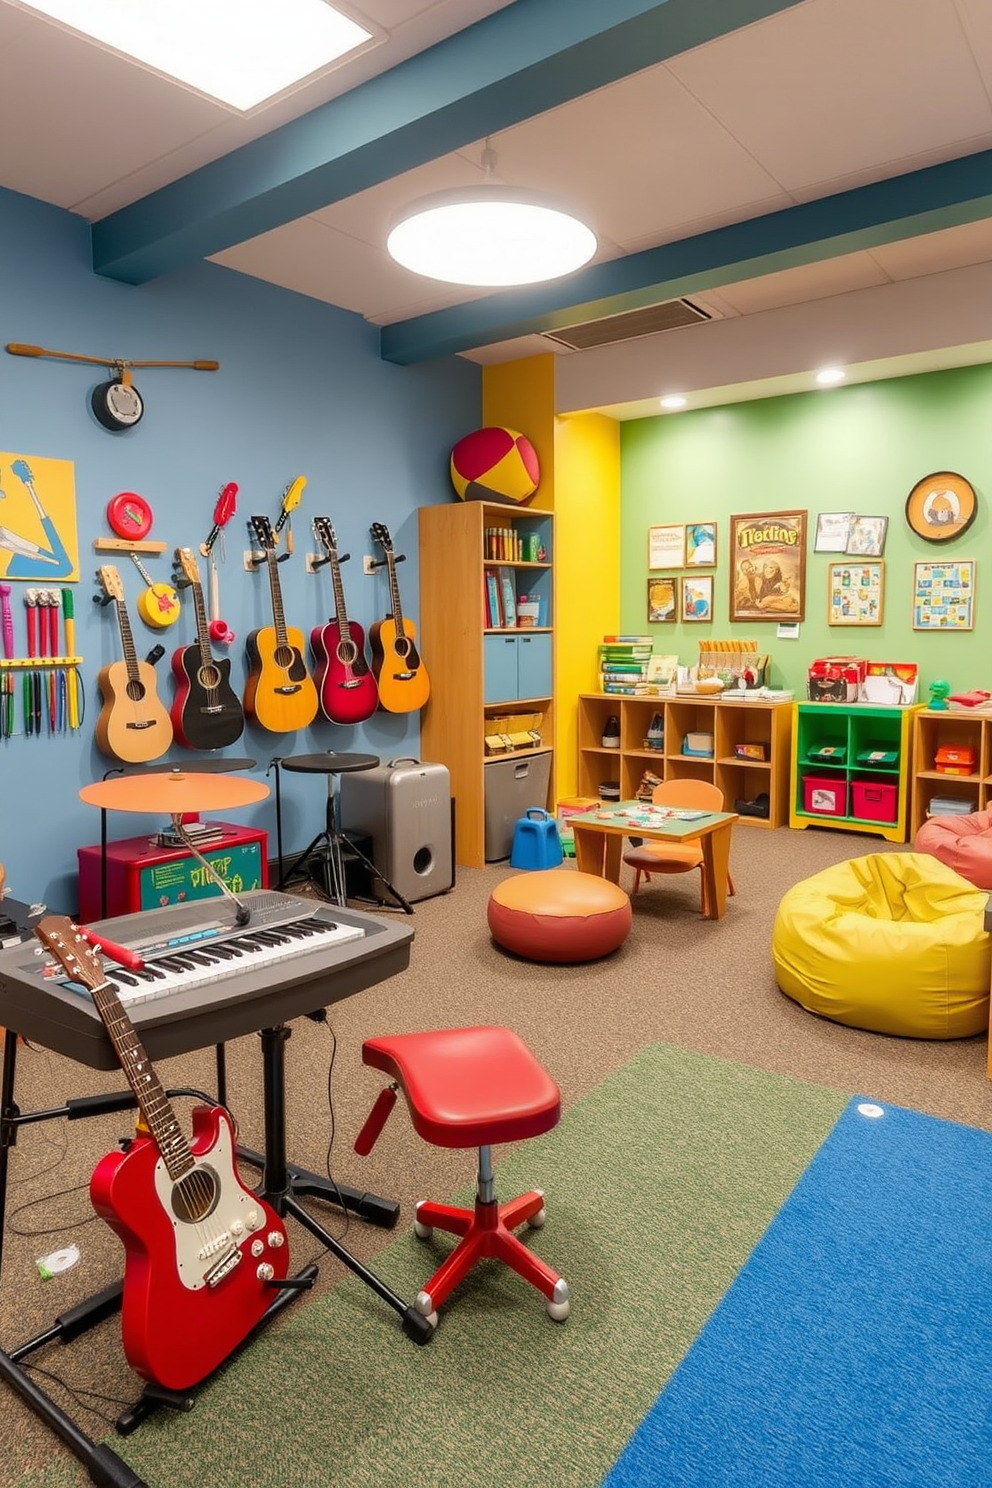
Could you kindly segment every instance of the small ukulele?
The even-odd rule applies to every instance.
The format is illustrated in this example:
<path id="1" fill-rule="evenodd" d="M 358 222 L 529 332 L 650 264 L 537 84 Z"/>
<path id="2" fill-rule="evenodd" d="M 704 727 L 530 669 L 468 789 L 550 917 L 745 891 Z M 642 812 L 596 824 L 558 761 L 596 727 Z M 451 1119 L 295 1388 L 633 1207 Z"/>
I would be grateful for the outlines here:
<path id="1" fill-rule="evenodd" d="M 176 590 L 171 584 L 154 581 L 137 554 L 132 552 L 130 556 L 147 587 L 138 598 L 137 605 L 139 616 L 151 629 L 166 629 L 178 620 L 181 610 L 180 600 Z"/>
<path id="2" fill-rule="evenodd" d="M 177 648 L 172 659 L 172 668 L 176 681 L 176 692 L 170 712 L 177 742 L 186 748 L 210 750 L 222 748 L 234 743 L 244 731 L 244 715 L 241 702 L 230 684 L 230 659 L 215 660 L 211 652 L 208 620 L 198 566 L 191 548 L 176 548 L 175 553 L 177 581 L 190 589 L 193 596 L 197 638 L 196 644 Z"/>
<path id="3" fill-rule="evenodd" d="M 364 654 L 365 635 L 362 626 L 348 620 L 339 559 L 334 531 L 329 518 L 313 517 L 312 525 L 315 538 L 323 548 L 330 568 L 335 605 L 335 617 L 326 624 L 311 631 L 310 641 L 315 663 L 315 679 L 322 713 L 329 721 L 340 724 L 356 724 L 370 717 L 378 707 L 378 691 Z"/>
<path id="4" fill-rule="evenodd" d="M 107 600 L 115 604 L 124 659 L 104 667 L 98 675 L 98 686 L 103 699 L 103 706 L 95 726 L 96 743 L 103 753 L 129 764 L 150 762 L 166 754 L 173 741 L 173 725 L 158 695 L 156 675 L 151 665 L 137 658 L 120 575 L 115 566 L 103 566 L 97 572 Z"/>
<path id="5" fill-rule="evenodd" d="M 380 707 L 388 711 L 399 713 L 416 711 L 425 705 L 430 695 L 430 685 L 428 675 L 416 647 L 416 625 L 403 616 L 392 540 L 387 527 L 380 523 L 372 523 L 371 537 L 383 549 L 388 575 L 392 612 L 382 621 L 373 624 L 370 631 L 373 670 L 377 681 Z"/>
<path id="6" fill-rule="evenodd" d="M 92 1204 L 124 1243 L 125 1252 L 122 1312 L 123 1348 L 129 1364 L 142 1377 L 170 1390 L 185 1390 L 216 1370 L 258 1323 L 275 1297 L 271 1284 L 285 1279 L 289 1259 L 285 1228 L 276 1212 L 242 1183 L 235 1164 L 235 1135 L 230 1115 L 223 1107 L 197 1106 L 192 1112 L 193 1138 L 189 1143 L 101 958 L 68 917 L 45 916 L 34 931 L 69 979 L 90 993 L 139 1108 L 142 1119 L 126 1151 L 114 1150 L 99 1162 L 89 1183 Z"/>
<path id="7" fill-rule="evenodd" d="M 314 719 L 318 710 L 318 695 L 304 658 L 304 644 L 302 631 L 286 626 L 275 550 L 276 538 L 269 519 L 253 515 L 249 524 L 257 545 L 263 550 L 269 577 L 274 624 L 252 632 L 245 641 L 249 672 L 244 699 L 244 711 L 263 727 L 273 732 L 287 732 L 307 727 Z"/>

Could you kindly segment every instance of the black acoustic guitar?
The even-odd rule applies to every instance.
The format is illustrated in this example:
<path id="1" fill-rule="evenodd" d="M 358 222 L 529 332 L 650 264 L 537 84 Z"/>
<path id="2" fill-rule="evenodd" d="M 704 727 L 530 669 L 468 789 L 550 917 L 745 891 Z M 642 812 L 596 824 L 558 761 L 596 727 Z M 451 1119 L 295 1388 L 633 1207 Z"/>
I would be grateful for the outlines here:
<path id="1" fill-rule="evenodd" d="M 176 682 L 176 692 L 170 711 L 176 742 L 187 748 L 201 750 L 220 749 L 234 743 L 243 733 L 245 721 L 242 703 L 230 684 L 230 659 L 215 659 L 210 649 L 208 620 L 197 562 L 190 548 L 176 548 L 175 553 L 176 582 L 192 591 L 196 622 L 197 642 L 177 649 L 173 655 L 172 668 Z"/>

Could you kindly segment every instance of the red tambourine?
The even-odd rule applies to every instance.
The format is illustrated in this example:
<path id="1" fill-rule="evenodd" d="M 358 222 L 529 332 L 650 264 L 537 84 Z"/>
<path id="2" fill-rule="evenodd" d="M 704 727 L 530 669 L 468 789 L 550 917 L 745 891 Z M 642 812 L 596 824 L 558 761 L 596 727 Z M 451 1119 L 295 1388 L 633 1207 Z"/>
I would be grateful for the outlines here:
<path id="1" fill-rule="evenodd" d="M 107 520 L 113 532 L 122 539 L 143 539 L 151 529 L 153 521 L 152 510 L 147 500 L 138 493 L 123 491 L 114 496 L 109 502 L 107 510 Z"/>

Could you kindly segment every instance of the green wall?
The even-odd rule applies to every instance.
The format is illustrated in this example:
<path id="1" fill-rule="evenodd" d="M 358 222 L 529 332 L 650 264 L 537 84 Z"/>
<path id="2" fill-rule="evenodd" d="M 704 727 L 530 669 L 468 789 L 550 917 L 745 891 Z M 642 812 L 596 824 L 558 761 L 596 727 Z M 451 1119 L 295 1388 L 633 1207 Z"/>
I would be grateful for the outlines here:
<path id="1" fill-rule="evenodd" d="M 699 639 L 753 636 L 772 657 L 772 681 L 804 695 L 807 665 L 817 656 L 849 653 L 877 660 L 918 662 L 924 702 L 930 680 L 946 677 L 955 690 L 992 686 L 989 637 L 992 632 L 992 563 L 985 562 L 990 526 L 987 502 L 992 488 L 992 364 L 625 422 L 621 427 L 621 630 L 654 635 L 655 652 L 678 653 L 683 664 L 695 661 Z M 805 619 L 798 640 L 777 640 L 775 623 L 729 624 L 729 515 L 794 509 L 808 510 Z M 812 552 L 817 512 L 846 510 L 890 517 L 885 550 L 884 624 L 877 628 L 827 625 L 827 570 L 841 556 Z M 647 625 L 647 537 L 649 525 L 714 519 L 718 524 L 713 623 Z M 913 563 L 942 558 L 976 558 L 975 630 L 953 634 L 912 630 Z M 943 468 L 963 474 L 978 491 L 979 513 L 966 534 L 946 544 L 926 543 L 905 523 L 905 498 L 918 479 Z"/>

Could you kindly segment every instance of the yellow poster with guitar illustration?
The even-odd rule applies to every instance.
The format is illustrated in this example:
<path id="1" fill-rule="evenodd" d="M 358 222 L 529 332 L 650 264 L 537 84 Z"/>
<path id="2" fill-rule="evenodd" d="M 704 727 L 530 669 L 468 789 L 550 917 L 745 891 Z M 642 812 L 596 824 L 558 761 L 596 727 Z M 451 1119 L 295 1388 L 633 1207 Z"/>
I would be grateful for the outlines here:
<path id="1" fill-rule="evenodd" d="M 74 472 L 74 463 L 67 460 L 0 452 L 0 579 L 25 581 L 38 584 L 78 581 L 79 563 Z"/>

